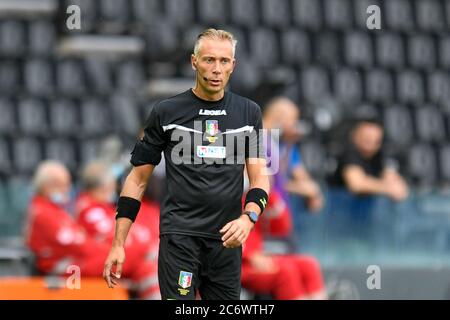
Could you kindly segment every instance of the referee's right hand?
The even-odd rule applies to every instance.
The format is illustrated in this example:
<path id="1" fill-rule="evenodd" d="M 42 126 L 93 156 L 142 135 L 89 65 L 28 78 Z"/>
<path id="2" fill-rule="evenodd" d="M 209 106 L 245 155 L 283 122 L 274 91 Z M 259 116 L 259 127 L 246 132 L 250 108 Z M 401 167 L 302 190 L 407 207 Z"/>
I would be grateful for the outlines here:
<path id="1" fill-rule="evenodd" d="M 123 246 L 112 246 L 112 247 L 106 260 L 104 266 L 103 277 L 107 283 L 109 288 L 114 288 L 118 284 L 117 280 L 120 279 L 122 271 L 123 264 L 125 260 L 125 251 Z M 111 272 L 114 265 L 116 268 L 116 272 Z"/>

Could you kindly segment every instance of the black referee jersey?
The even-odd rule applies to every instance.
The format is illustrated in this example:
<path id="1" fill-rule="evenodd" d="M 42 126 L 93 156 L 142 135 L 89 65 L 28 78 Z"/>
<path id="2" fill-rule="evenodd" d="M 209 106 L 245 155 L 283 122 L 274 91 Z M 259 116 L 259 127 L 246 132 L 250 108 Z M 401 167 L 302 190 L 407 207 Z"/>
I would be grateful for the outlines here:
<path id="1" fill-rule="evenodd" d="M 161 152 L 164 152 L 166 164 L 166 195 L 161 207 L 160 234 L 173 233 L 221 239 L 219 231 L 226 223 L 239 217 L 242 211 L 243 171 L 246 158 L 264 158 L 264 150 L 259 146 L 262 142 L 262 122 L 261 111 L 258 105 L 249 99 L 227 91 L 222 99 L 217 101 L 207 101 L 199 98 L 190 89 L 180 94 L 161 101 L 154 106 L 146 123 L 145 134 L 142 140 L 137 143 L 132 153 L 131 162 L 134 166 L 149 164 L 157 165 L 161 159 Z"/>

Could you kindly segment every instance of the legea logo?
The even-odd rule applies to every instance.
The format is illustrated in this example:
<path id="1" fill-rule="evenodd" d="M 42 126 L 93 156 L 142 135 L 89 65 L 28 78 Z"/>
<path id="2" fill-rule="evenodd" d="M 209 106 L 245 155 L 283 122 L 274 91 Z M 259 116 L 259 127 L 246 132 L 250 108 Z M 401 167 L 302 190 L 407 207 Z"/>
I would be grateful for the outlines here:
<path id="1" fill-rule="evenodd" d="M 200 109 L 199 114 L 200 115 L 214 116 L 227 115 L 226 110 L 212 110 Z"/>

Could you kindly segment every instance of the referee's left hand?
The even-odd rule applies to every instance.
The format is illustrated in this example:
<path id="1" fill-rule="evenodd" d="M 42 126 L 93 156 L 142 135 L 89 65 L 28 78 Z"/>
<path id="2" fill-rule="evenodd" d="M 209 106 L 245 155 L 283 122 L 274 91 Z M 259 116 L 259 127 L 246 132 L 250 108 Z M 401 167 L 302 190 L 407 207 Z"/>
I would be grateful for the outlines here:
<path id="1" fill-rule="evenodd" d="M 254 225 L 247 215 L 242 215 L 237 219 L 233 220 L 226 224 L 219 232 L 224 235 L 222 237 L 223 245 L 227 248 L 236 248 L 242 245 L 246 240 L 248 236 Z"/>

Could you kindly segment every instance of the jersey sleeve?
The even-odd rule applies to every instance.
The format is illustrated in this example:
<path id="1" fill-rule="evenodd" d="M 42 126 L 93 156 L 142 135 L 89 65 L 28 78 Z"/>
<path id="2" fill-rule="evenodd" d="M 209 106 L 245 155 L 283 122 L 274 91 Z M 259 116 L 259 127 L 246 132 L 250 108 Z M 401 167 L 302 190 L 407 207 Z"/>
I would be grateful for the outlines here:
<path id="1" fill-rule="evenodd" d="M 266 154 L 265 155 L 265 150 L 263 144 L 263 135 L 262 128 L 263 130 L 262 119 L 262 115 L 260 107 L 254 102 L 254 112 L 253 121 L 252 126 L 253 124 L 253 129 L 249 136 L 246 144 L 245 155 L 246 158 L 265 158 Z"/>
<path id="2" fill-rule="evenodd" d="M 157 104 L 152 110 L 146 122 L 146 125 L 144 131 L 144 136 L 141 140 L 136 143 L 132 152 L 131 151 L 132 156 L 130 161 L 133 166 L 139 166 L 147 164 L 158 165 L 161 160 L 161 154 L 166 146 L 166 141 L 164 131 L 161 125 L 160 118 L 158 112 Z"/>

